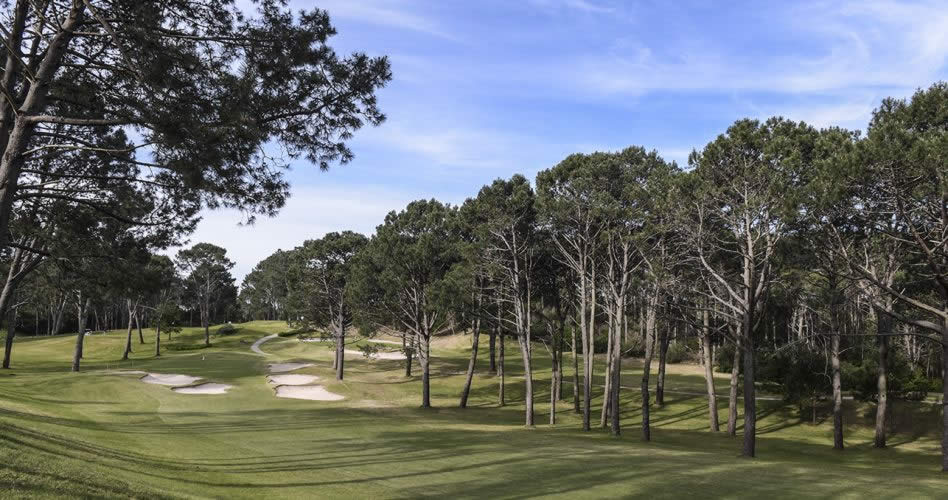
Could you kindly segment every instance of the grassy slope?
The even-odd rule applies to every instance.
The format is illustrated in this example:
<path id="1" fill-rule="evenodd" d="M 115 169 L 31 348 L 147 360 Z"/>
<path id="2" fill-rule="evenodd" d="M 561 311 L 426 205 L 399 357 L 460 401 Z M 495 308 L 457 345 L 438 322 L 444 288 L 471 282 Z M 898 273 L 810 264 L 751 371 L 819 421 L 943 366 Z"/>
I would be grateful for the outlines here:
<path id="1" fill-rule="evenodd" d="M 653 412 L 653 442 L 639 441 L 638 391 L 624 390 L 624 436 L 618 440 L 601 431 L 581 433 L 577 416 L 566 410 L 555 429 L 544 424 L 530 430 L 522 428 L 522 389 L 515 342 L 508 343 L 508 407 L 496 408 L 496 378 L 476 376 L 470 409 L 455 409 L 466 363 L 465 341 L 456 338 L 437 341 L 433 371 L 433 410 L 418 409 L 420 387 L 417 379 L 404 379 L 402 362 L 347 358 L 347 381 L 334 382 L 330 368 L 331 353 L 326 346 L 279 338 L 263 344 L 268 358 L 250 354 L 252 340 L 287 329 L 279 322 L 256 322 L 242 326 L 236 335 L 216 339 L 214 348 L 152 356 L 153 344 L 137 346 L 132 360 L 119 363 L 124 331 L 88 337 L 82 374 L 67 373 L 75 336 L 17 340 L 13 356 L 15 369 L 0 373 L 0 497 L 361 497 L 421 497 L 629 496 L 814 497 L 936 497 L 948 488 L 948 479 L 939 472 L 938 438 L 939 404 L 901 404 L 895 409 L 897 433 L 886 451 L 871 449 L 870 407 L 848 404 L 847 450 L 841 453 L 831 450 L 831 422 L 802 423 L 795 410 L 775 401 L 760 401 L 758 460 L 738 459 L 740 440 L 706 432 L 706 398 L 702 398 L 703 378 L 693 366 L 670 366 L 666 406 Z M 347 396 L 346 401 L 326 402 L 276 399 L 265 382 L 266 363 L 278 360 L 313 360 L 316 366 L 298 372 L 320 375 L 330 390 Z M 143 384 L 134 377 L 103 374 L 106 369 L 138 369 L 195 375 L 237 386 L 226 396 L 177 395 L 166 387 Z M 549 363 L 540 359 L 537 422 L 547 422 Z M 630 360 L 622 384 L 637 388 L 640 365 Z M 189 329 L 176 342 L 201 342 L 201 332 Z M 726 393 L 726 377 L 720 374 L 719 392 Z"/>

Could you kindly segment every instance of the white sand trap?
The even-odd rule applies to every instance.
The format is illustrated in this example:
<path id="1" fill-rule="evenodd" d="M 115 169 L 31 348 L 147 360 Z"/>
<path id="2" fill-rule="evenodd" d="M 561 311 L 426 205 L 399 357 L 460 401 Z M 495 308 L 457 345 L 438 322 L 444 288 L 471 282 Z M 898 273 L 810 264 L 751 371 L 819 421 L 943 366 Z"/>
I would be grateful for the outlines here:
<path id="1" fill-rule="evenodd" d="M 302 342 L 333 342 L 334 340 L 335 339 L 328 338 L 322 339 L 324 338 L 300 338 L 299 340 Z"/>
<path id="2" fill-rule="evenodd" d="M 311 366 L 315 366 L 311 363 L 289 362 L 287 363 L 271 363 L 269 366 L 269 371 L 272 373 L 284 373 Z"/>
<path id="3" fill-rule="evenodd" d="M 173 388 L 172 391 L 182 394 L 226 394 L 228 390 L 232 388 L 233 386 L 225 384 L 215 383 L 206 383 L 195 386 L 189 387 L 181 387 Z"/>
<path id="4" fill-rule="evenodd" d="M 144 383 L 172 386 L 182 386 L 189 385 L 201 380 L 201 377 L 197 377 L 178 374 L 169 374 L 149 373 L 140 379 Z"/>
<path id="5" fill-rule="evenodd" d="M 139 370 L 112 370 L 110 371 L 106 371 L 105 373 L 113 375 L 136 375 L 140 376 L 148 374 L 147 372 Z"/>
<path id="6" fill-rule="evenodd" d="M 270 375 L 268 378 L 268 382 L 275 385 L 307 385 L 319 380 L 318 376 L 298 374 L 285 374 L 283 375 Z"/>
<path id="7" fill-rule="evenodd" d="M 402 342 L 388 340 L 378 339 L 369 339 L 368 342 L 377 343 L 387 344 L 398 345 L 402 345 Z"/>
<path id="8" fill-rule="evenodd" d="M 299 399 L 322 401 L 334 401 L 344 399 L 344 396 L 330 392 L 323 387 L 318 385 L 294 386 L 286 385 L 276 387 L 276 397 Z"/>
<path id="9" fill-rule="evenodd" d="M 401 352 L 378 352 L 370 356 L 370 359 L 395 360 L 405 360 L 406 358 L 405 354 Z M 349 350 L 345 350 L 345 353 L 350 355 L 364 357 L 363 353 L 360 351 Z"/>

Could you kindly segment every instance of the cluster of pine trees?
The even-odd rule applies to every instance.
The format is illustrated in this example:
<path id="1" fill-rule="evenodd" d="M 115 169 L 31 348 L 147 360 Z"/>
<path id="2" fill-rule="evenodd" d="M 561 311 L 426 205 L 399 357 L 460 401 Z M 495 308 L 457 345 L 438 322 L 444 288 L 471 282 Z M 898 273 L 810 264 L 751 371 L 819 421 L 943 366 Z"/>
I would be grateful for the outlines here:
<path id="1" fill-rule="evenodd" d="M 363 336 L 382 329 L 403 337 L 409 374 L 413 357 L 422 369 L 422 405 L 429 406 L 430 339 L 443 332 L 465 330 L 473 332 L 470 366 L 460 405 L 465 406 L 481 333 L 489 335 L 491 370 L 497 372 L 503 404 L 503 337 L 516 339 L 525 372 L 525 425 L 534 425 L 534 353 L 542 345 L 553 365 L 552 422 L 566 372 L 572 377 L 573 408 L 582 412 L 584 430 L 592 428 L 594 376 L 606 374 L 599 424 L 620 434 L 621 360 L 634 354 L 645 358 L 641 381 L 642 437 L 649 440 L 652 364 L 659 363 L 656 403 L 663 402 L 664 363 L 690 355 L 706 367 L 711 431 L 719 428 L 712 366 L 731 371 L 728 432 L 736 433 L 739 389 L 743 392 L 743 455 L 756 455 L 756 389 L 764 382 L 777 382 L 789 399 L 815 411 L 825 399 L 832 408 L 835 448 L 843 449 L 843 393 L 877 402 L 876 446 L 885 447 L 888 396 L 923 396 L 942 387 L 948 357 L 948 84 L 938 83 L 906 100 L 886 99 L 874 113 L 865 135 L 836 127 L 821 129 L 781 118 L 738 121 L 703 148 L 692 152 L 685 169 L 644 148 L 571 155 L 538 175 L 533 183 L 521 175 L 495 181 L 458 207 L 423 199 L 387 216 L 370 239 L 351 233 L 334 233 L 264 259 L 244 281 L 239 302 L 249 317 L 279 319 L 321 330 L 336 340 L 339 377 L 347 327 L 354 324 Z M 948 471 L 948 432 L 944 432 L 944 468 Z"/>

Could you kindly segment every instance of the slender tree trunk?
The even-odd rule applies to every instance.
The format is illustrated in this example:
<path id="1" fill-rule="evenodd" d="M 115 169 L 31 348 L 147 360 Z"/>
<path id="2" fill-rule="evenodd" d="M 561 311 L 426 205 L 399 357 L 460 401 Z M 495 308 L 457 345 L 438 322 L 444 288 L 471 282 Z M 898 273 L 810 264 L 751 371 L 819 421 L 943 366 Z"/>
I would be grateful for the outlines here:
<path id="1" fill-rule="evenodd" d="M 573 395 L 573 404 L 574 412 L 578 414 L 580 413 L 579 381 L 579 368 L 577 352 L 577 330 L 575 324 L 571 329 L 571 358 L 573 366 L 573 379 L 572 383 Z"/>
<path id="2" fill-rule="evenodd" d="M 2 365 L 2 369 L 9 369 L 10 367 L 13 344 L 16 332 L 16 308 L 10 307 L 7 314 L 8 318 L 7 325 L 7 332 L 5 340 L 5 344 L 4 355 Z"/>
<path id="3" fill-rule="evenodd" d="M 498 332 L 498 340 L 499 344 L 498 353 L 498 361 L 497 368 L 499 380 L 498 397 L 498 405 L 502 407 L 505 406 L 505 346 L 504 333 L 501 328 Z"/>
<path id="4" fill-rule="evenodd" d="M 943 432 L 941 445 L 942 453 L 942 472 L 948 472 L 948 380 L 945 379 L 948 374 L 948 318 L 942 322 L 941 354 L 942 364 L 942 407 L 943 405 L 942 418 Z"/>
<path id="5" fill-rule="evenodd" d="M 840 332 L 837 330 L 833 332 L 831 340 L 831 358 L 832 380 L 833 405 L 834 427 L 834 449 L 839 450 L 843 450 L 844 446 L 843 439 L 843 426 L 842 403 L 840 356 Z"/>
<path id="6" fill-rule="evenodd" d="M 709 312 L 706 310 L 702 312 L 702 322 L 701 337 L 702 353 L 708 397 L 709 417 L 710 428 L 711 432 L 719 432 L 719 427 L 717 405 L 713 374 L 713 359 L 711 353 L 710 331 Z"/>
<path id="7" fill-rule="evenodd" d="M 650 440 L 649 383 L 650 371 L 654 348 L 655 339 L 657 295 L 649 298 L 646 314 L 645 356 L 643 366 L 643 372 L 641 384 L 642 412 L 642 438 L 645 442 Z"/>
<path id="8" fill-rule="evenodd" d="M 471 353 L 464 386 L 462 392 L 459 405 L 460 408 L 466 408 L 469 395 L 475 370 L 479 346 L 480 324 L 480 320 L 479 319 L 475 321 L 472 336 L 472 340 Z"/>
<path id="9" fill-rule="evenodd" d="M 406 340 L 405 336 L 402 337 L 403 345 L 403 349 L 406 354 L 405 375 L 406 378 L 412 377 L 412 366 L 414 350 L 411 344 L 411 341 Z"/>
<path id="10" fill-rule="evenodd" d="M 142 329 L 141 320 L 141 313 L 136 309 L 134 317 L 135 319 L 135 324 L 138 331 L 139 340 L 141 346 L 145 343 Z"/>
<path id="11" fill-rule="evenodd" d="M 75 347 L 72 368 L 72 372 L 79 372 L 80 368 L 80 361 L 83 356 L 83 347 L 85 334 L 84 332 L 87 313 L 91 303 L 91 298 L 87 298 L 84 304 L 83 303 L 80 296 L 78 303 L 80 304 L 78 317 L 79 319 L 79 330 Z"/>
<path id="12" fill-rule="evenodd" d="M 496 334 L 494 330 L 489 333 L 489 364 L 488 373 L 495 376 L 497 372 L 495 347 L 496 341 Z"/>
<path id="13" fill-rule="evenodd" d="M 737 404 L 738 387 L 740 374 L 740 367 L 742 348 L 742 342 L 739 336 L 735 343 L 735 349 L 733 357 L 732 367 L 730 380 L 729 397 L 728 403 L 729 407 L 727 433 L 731 436 L 735 436 L 738 415 Z"/>
<path id="14" fill-rule="evenodd" d="M 341 312 L 338 319 L 336 341 L 336 357 L 337 361 L 335 367 L 337 380 L 343 380 L 344 376 L 345 350 L 344 351 L 346 329 L 343 320 Z"/>
<path id="15" fill-rule="evenodd" d="M 558 354 L 559 347 L 558 342 L 558 338 L 555 333 L 552 341 L 551 360 L 551 365 L 552 371 L 551 378 L 550 401 L 550 417 L 549 424 L 552 426 L 556 424 L 556 404 L 558 399 L 560 378 L 559 377 L 561 369 Z"/>
<path id="16" fill-rule="evenodd" d="M 657 378 L 655 401 L 657 406 L 660 408 L 664 406 L 664 392 L 667 354 L 669 343 L 669 336 L 667 327 L 661 329 L 659 348 L 659 362 Z"/>
<path id="17" fill-rule="evenodd" d="M 888 315 L 877 311 L 877 337 L 879 348 L 879 363 L 877 379 L 877 398 L 878 402 L 876 411 L 874 447 L 879 448 L 886 448 L 887 391 L 888 347 L 888 339 L 887 335 L 891 333 L 892 320 Z M 887 298 L 885 307 L 890 308 L 892 304 L 892 298 Z"/>
<path id="18" fill-rule="evenodd" d="M 421 345 L 419 345 L 419 360 L 421 361 L 423 373 L 422 374 L 422 408 L 431 408 L 430 395 L 430 349 L 429 338 L 426 334 L 425 338 L 419 339 Z"/>
<path id="19" fill-rule="evenodd" d="M 126 343 L 123 355 L 121 360 L 127 360 L 129 355 L 132 351 L 132 338 L 133 320 L 134 316 L 132 304 L 131 299 L 127 299 L 128 317 L 127 336 Z"/>
<path id="20" fill-rule="evenodd" d="M 534 400 L 533 387 L 532 362 L 529 342 L 529 338 L 524 335 L 519 335 L 519 340 L 524 367 L 525 397 L 525 424 L 528 428 L 534 426 Z"/>
<path id="21" fill-rule="evenodd" d="M 155 330 L 155 357 L 160 357 L 160 336 L 161 320 L 160 316 L 156 321 Z"/>
<path id="22" fill-rule="evenodd" d="M 202 325 L 204 329 L 205 335 L 205 345 L 210 347 L 209 324 L 209 304 L 205 304 L 205 307 L 201 315 Z"/>
<path id="23" fill-rule="evenodd" d="M 612 353 L 614 348 L 614 321 L 610 318 L 607 336 L 606 375 L 604 379 L 604 389 L 601 408 L 600 421 L 600 427 L 605 429 L 609 416 L 609 412 L 611 408 L 611 401 L 613 373 L 613 357 Z"/>
<path id="24" fill-rule="evenodd" d="M 621 386 L 621 343 L 623 331 L 622 330 L 622 322 L 625 317 L 621 304 L 618 308 L 617 323 L 614 330 L 613 367 L 612 371 L 613 373 L 612 390 L 610 395 L 611 405 L 610 411 L 611 417 L 611 428 L 613 436 L 619 436 L 621 433 L 619 398 Z"/>
<path id="25" fill-rule="evenodd" d="M 752 331 L 753 314 L 752 310 L 744 317 L 743 340 L 745 346 L 744 359 L 744 434 L 742 455 L 749 458 L 755 457 L 756 451 L 756 406 L 754 353 L 754 341 Z"/>

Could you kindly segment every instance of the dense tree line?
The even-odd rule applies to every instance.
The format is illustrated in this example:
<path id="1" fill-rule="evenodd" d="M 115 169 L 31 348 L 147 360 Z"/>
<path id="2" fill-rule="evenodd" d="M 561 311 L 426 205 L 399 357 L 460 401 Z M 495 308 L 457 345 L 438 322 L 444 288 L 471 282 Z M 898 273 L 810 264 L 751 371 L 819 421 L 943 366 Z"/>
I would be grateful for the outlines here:
<path id="1" fill-rule="evenodd" d="M 322 169 L 353 159 L 347 143 L 359 128 L 385 121 L 374 94 L 392 78 L 388 58 L 337 54 L 328 41 L 336 32 L 325 10 L 292 11 L 280 0 L 258 0 L 238 7 L 233 1 L 16 0 L 2 4 L 0 67 L 0 270 L 5 278 L 0 298 L 0 315 L 7 327 L 3 367 L 10 367 L 14 334 L 57 334 L 66 332 L 128 328 L 124 358 L 135 348 L 133 329 L 142 345 L 146 324 L 156 328 L 155 354 L 160 354 L 160 329 L 170 334 L 180 324 L 200 324 L 205 329 L 205 345 L 210 343 L 209 324 L 240 318 L 237 294 L 224 249 L 203 242 L 178 253 L 174 261 L 158 254 L 183 242 L 196 225 L 202 208 L 230 207 L 241 210 L 250 222 L 256 214 L 273 215 L 283 206 L 290 187 L 283 175 L 291 159 L 304 158 Z M 72 369 L 79 370 L 85 335 L 79 334 Z"/>
<path id="2" fill-rule="evenodd" d="M 866 134 L 835 128 L 822 129 L 780 118 L 738 121 L 700 150 L 693 151 L 685 169 L 640 146 L 614 152 L 571 155 L 530 182 L 522 175 L 497 180 L 457 207 L 423 199 L 387 216 L 369 241 L 346 247 L 331 264 L 326 246 L 344 236 L 335 233 L 264 260 L 244 285 L 245 308 L 252 317 L 285 317 L 334 337 L 341 347 L 349 319 L 366 337 L 381 329 L 403 338 L 409 375 L 414 355 L 422 371 L 422 406 L 429 406 L 430 341 L 446 331 L 472 331 L 471 359 L 459 405 L 466 406 L 482 331 L 490 336 L 490 371 L 499 378 L 498 404 L 504 404 L 503 347 L 496 353 L 497 338 L 516 338 L 524 370 L 525 424 L 534 425 L 534 355 L 541 344 L 551 356 L 553 372 L 550 422 L 555 422 L 556 401 L 571 395 L 563 392 L 564 352 L 571 351 L 573 408 L 582 414 L 583 430 L 594 427 L 593 396 L 603 394 L 598 425 L 621 433 L 622 357 L 643 357 L 641 438 L 650 439 L 650 406 L 664 404 L 665 365 L 672 359 L 691 358 L 705 365 L 710 431 L 720 430 L 713 368 L 731 373 L 727 433 L 736 434 L 742 412 L 742 454 L 756 455 L 756 391 L 762 386 L 774 387 L 807 414 L 827 404 L 832 410 L 835 449 L 844 449 L 843 392 L 877 404 L 875 446 L 885 447 L 889 397 L 924 397 L 929 391 L 946 390 L 942 381 L 948 362 L 948 101 L 948 85 L 939 83 L 905 100 L 886 99 L 874 113 Z M 945 467 L 948 471 L 948 432 L 944 433 Z M 604 374 L 604 387 L 594 386 L 597 374 Z M 336 276 L 333 287 L 326 286 L 327 274 Z M 650 377 L 657 361 L 657 381 Z"/>

